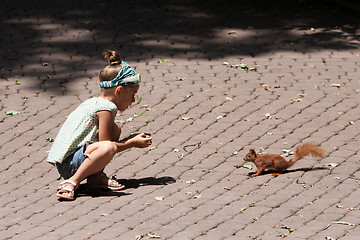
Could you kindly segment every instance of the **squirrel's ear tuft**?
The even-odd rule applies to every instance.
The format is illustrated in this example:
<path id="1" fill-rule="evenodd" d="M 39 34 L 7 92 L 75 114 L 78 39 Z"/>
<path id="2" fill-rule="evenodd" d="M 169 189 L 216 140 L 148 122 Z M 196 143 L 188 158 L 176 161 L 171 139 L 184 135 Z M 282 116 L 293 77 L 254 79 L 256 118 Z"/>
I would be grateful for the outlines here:
<path id="1" fill-rule="evenodd" d="M 250 153 L 254 155 L 256 155 L 256 153 L 254 149 L 250 149 Z"/>

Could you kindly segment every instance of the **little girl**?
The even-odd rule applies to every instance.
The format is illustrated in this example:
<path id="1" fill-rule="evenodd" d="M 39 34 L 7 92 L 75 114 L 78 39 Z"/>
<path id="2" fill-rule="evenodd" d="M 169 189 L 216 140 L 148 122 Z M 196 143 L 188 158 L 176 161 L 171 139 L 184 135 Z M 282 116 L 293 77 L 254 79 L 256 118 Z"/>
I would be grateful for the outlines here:
<path id="1" fill-rule="evenodd" d="M 87 178 L 88 185 L 93 185 L 105 187 L 114 190 L 119 190 L 125 187 L 116 181 L 108 178 L 103 171 L 104 169 L 114 156 L 117 153 L 133 147 L 140 148 L 144 148 L 152 145 L 152 139 L 149 134 L 141 133 L 119 141 L 121 130 L 118 124 L 114 122 L 117 111 L 125 111 L 135 100 L 134 98 L 139 88 L 140 82 L 140 77 L 127 63 L 122 61 L 119 54 L 115 51 L 105 50 L 104 55 L 109 64 L 99 74 L 101 92 L 99 97 L 90 98 L 84 102 L 70 114 L 61 128 L 49 153 L 47 161 L 55 165 L 61 176 L 65 179 L 58 188 L 57 195 L 60 199 L 74 200 L 75 192 L 81 181 Z"/>

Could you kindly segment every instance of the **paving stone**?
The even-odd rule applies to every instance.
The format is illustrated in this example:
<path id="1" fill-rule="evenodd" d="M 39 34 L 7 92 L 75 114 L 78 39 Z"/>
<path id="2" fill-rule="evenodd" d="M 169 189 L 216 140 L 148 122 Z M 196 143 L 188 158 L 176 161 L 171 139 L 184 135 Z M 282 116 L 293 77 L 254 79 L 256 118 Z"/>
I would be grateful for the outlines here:
<path id="1" fill-rule="evenodd" d="M 343 3 L 335 5 L 305 1 L 265 3 L 231 2 L 225 3 L 181 0 L 174 4 L 156 0 L 150 3 L 146 1 L 101 3 L 43 1 L 29 2 L 3 1 L 0 29 L 4 37 L 0 41 L 0 170 L 0 201 L 3 210 L 0 214 L 0 231 L 3 239 L 135 239 L 136 235 L 146 239 L 149 233 L 157 234 L 163 239 L 276 239 L 284 232 L 292 239 L 321 239 L 327 236 L 339 239 L 355 239 L 359 234 L 357 211 L 359 168 L 358 67 L 359 63 L 358 16 Z M 58 174 L 56 168 L 45 162 L 51 143 L 45 138 L 55 138 L 66 117 L 84 100 L 98 95 L 98 73 L 106 64 L 101 55 L 105 48 L 118 49 L 123 58 L 142 75 L 142 85 L 138 93 L 139 99 L 127 110 L 116 117 L 122 126 L 122 138 L 134 132 L 152 132 L 154 149 L 130 150 L 120 153 L 105 170 L 108 175 L 115 175 L 129 187 L 118 193 L 104 192 L 96 193 L 82 192 L 74 202 L 58 202 L 55 196 Z M 243 157 L 250 148 L 278 154 L 284 149 L 292 149 L 304 142 L 316 142 L 328 152 L 324 159 L 304 159 L 277 178 L 268 173 L 253 178 L 249 176 L 256 169 L 235 168 L 244 164 Z M 14 116 L 4 114 L 10 110 L 22 112 Z M 345 221 L 356 225 L 335 224 L 335 221 Z M 290 226 L 294 231 L 290 233 L 280 225 Z M 246 71 L 245 67 L 257 67 L 256 71 Z M 119 7 L 129 10 L 118 15 Z"/>

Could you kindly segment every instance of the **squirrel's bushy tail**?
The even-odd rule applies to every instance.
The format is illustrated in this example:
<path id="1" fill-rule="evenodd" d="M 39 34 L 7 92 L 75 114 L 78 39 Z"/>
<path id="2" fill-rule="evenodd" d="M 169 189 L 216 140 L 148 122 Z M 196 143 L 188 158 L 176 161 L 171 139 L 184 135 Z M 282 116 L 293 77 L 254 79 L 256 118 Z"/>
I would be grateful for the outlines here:
<path id="1" fill-rule="evenodd" d="M 320 158 L 321 157 L 325 157 L 325 151 L 321 148 L 314 144 L 308 143 L 306 143 L 296 148 L 296 150 L 294 154 L 295 158 L 289 161 L 290 165 L 292 165 L 297 161 L 305 157 L 310 155 L 314 157 Z"/>

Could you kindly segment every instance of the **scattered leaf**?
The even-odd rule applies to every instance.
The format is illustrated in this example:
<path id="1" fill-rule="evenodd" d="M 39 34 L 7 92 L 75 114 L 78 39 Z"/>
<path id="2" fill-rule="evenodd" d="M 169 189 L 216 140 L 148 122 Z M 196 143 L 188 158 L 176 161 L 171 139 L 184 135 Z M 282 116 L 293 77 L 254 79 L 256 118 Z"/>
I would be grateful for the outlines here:
<path id="1" fill-rule="evenodd" d="M 295 230 L 293 229 L 288 226 L 284 224 L 282 224 L 281 223 L 280 228 L 289 230 L 289 232 L 293 232 Z"/>
<path id="2" fill-rule="evenodd" d="M 242 213 L 248 208 L 246 207 L 242 208 L 240 210 L 241 214 Z"/>
<path id="3" fill-rule="evenodd" d="M 145 113 L 135 113 L 134 116 L 135 117 L 143 116 L 147 114 Z"/>
<path id="4" fill-rule="evenodd" d="M 295 183 L 296 182 L 298 184 L 306 184 L 304 182 L 299 179 L 296 179 Z"/>
<path id="5" fill-rule="evenodd" d="M 155 198 L 156 200 L 161 201 L 165 199 L 165 196 L 159 196 Z"/>
<path id="6" fill-rule="evenodd" d="M 143 99 L 143 96 L 141 96 L 137 94 L 135 97 L 135 100 L 140 103 Z M 140 106 L 140 108 L 141 108 L 141 107 Z"/>
<path id="7" fill-rule="evenodd" d="M 158 59 L 158 63 L 166 62 L 170 62 L 171 61 L 165 58 L 160 58 L 162 59 Z"/>
<path id="8" fill-rule="evenodd" d="M 15 83 L 16 85 L 20 85 L 20 83 L 19 79 L 15 79 Z"/>
<path id="9" fill-rule="evenodd" d="M 344 86 L 344 84 L 332 84 L 329 86 L 334 87 L 335 87 L 339 88 Z"/>
<path id="10" fill-rule="evenodd" d="M 152 238 L 160 238 L 160 236 L 154 233 L 147 233 L 147 237 Z"/>
<path id="11" fill-rule="evenodd" d="M 14 116 L 20 113 L 20 112 L 12 110 L 8 111 L 6 111 L 5 114 L 8 115 Z"/>
<path id="12" fill-rule="evenodd" d="M 336 163 L 329 163 L 326 165 L 332 168 L 338 166 L 338 164 Z"/>
<path id="13" fill-rule="evenodd" d="M 139 39 L 142 37 L 140 34 L 134 34 L 134 36 L 133 34 L 134 38 Z"/>
<path id="14" fill-rule="evenodd" d="M 241 166 L 245 168 L 252 170 L 250 169 L 252 169 L 252 165 L 248 164 L 245 164 Z"/>
<path id="15" fill-rule="evenodd" d="M 174 152 L 179 152 L 180 150 L 175 148 L 173 151 Z"/>
<path id="16" fill-rule="evenodd" d="M 182 120 L 190 120 L 194 118 L 191 117 L 181 117 Z"/>
<path id="17" fill-rule="evenodd" d="M 137 235 L 136 237 L 135 235 L 135 240 L 139 240 L 143 239 L 144 235 Z"/>
<path id="18" fill-rule="evenodd" d="M 266 91 L 270 91 L 271 87 L 271 86 L 264 84 L 262 85 L 261 85 Z"/>
<path id="19" fill-rule="evenodd" d="M 149 151 L 156 149 L 156 146 L 152 146 L 154 147 L 151 147 L 150 146 Z"/>
<path id="20" fill-rule="evenodd" d="M 231 35 L 232 34 L 236 34 L 236 31 L 228 31 L 227 34 Z"/>
<path id="21" fill-rule="evenodd" d="M 287 153 L 291 153 L 291 150 L 287 149 L 283 149 L 282 152 Z"/>
<path id="22" fill-rule="evenodd" d="M 223 65 L 227 65 L 228 67 L 229 63 L 227 62 L 223 62 Z"/>
<path id="23" fill-rule="evenodd" d="M 218 116 L 216 119 L 218 120 L 224 118 L 224 116 Z"/>
<path id="24" fill-rule="evenodd" d="M 193 180 L 188 180 L 190 181 L 186 181 L 186 183 L 191 184 L 195 183 L 197 181 Z"/>
<path id="25" fill-rule="evenodd" d="M 298 215 L 298 211 L 292 210 L 290 210 L 290 212 L 292 215 L 293 216 L 297 216 Z"/>
<path id="26" fill-rule="evenodd" d="M 351 223 L 343 221 L 336 221 L 332 223 L 335 224 L 340 224 L 352 226 L 356 226 L 356 224 Z"/>
<path id="27" fill-rule="evenodd" d="M 275 230 L 276 233 L 278 234 L 277 237 L 282 237 L 283 238 L 287 237 L 287 234 L 283 233 L 279 231 Z"/>
<path id="28" fill-rule="evenodd" d="M 326 235 L 325 240 L 336 240 L 334 238 L 327 236 Z"/>
<path id="29" fill-rule="evenodd" d="M 53 138 L 48 137 L 47 139 L 46 137 L 46 141 L 49 142 L 54 142 L 56 140 Z"/>
<path id="30" fill-rule="evenodd" d="M 235 68 L 240 67 L 242 70 L 249 71 L 249 67 L 245 64 L 242 63 L 234 66 L 237 67 Z"/>
<path id="31" fill-rule="evenodd" d="M 232 156 L 239 154 L 238 153 L 238 151 L 234 151 L 231 155 Z"/>
<path id="32" fill-rule="evenodd" d="M 182 153 L 177 157 L 181 160 L 184 158 L 184 154 Z"/>

